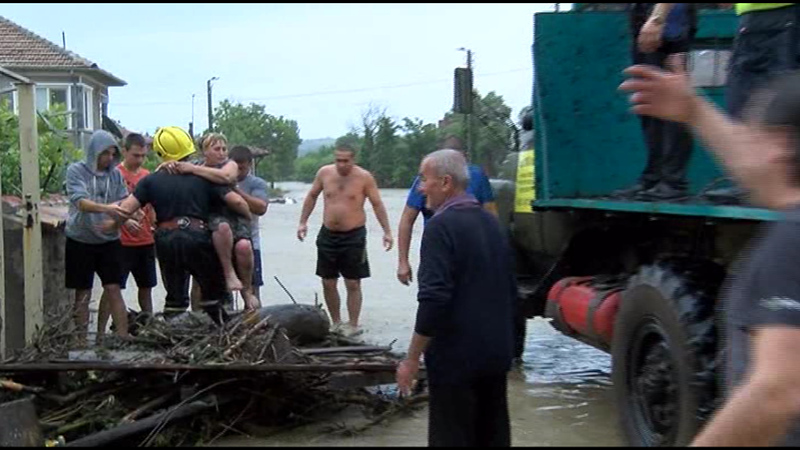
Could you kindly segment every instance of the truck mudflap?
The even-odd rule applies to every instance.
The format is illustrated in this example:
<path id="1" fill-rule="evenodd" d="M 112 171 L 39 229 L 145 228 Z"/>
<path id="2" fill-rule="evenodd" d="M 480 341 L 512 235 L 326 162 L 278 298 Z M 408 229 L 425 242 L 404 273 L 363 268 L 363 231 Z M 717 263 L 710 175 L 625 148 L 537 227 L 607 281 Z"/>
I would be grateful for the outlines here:
<path id="1" fill-rule="evenodd" d="M 598 346 L 606 348 L 610 347 L 613 337 L 614 320 L 618 311 L 623 290 L 624 280 L 619 277 L 568 277 L 557 282 L 548 293 L 547 310 L 547 316 L 553 319 L 552 325 L 563 333 L 584 338 Z"/>

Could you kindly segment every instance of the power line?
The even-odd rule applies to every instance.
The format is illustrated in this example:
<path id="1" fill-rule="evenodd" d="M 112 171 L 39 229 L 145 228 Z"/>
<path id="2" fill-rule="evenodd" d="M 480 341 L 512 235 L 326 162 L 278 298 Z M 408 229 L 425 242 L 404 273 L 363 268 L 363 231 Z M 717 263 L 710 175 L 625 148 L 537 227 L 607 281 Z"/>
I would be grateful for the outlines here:
<path id="1" fill-rule="evenodd" d="M 295 94 L 255 98 L 236 98 L 241 101 L 263 101 L 310 97 L 329 95 L 364 92 L 391 89 L 397 89 L 417 86 L 437 84 L 447 82 L 452 82 L 452 79 L 442 79 L 376 87 L 358 88 L 342 90 L 324 91 L 301 94 Z M 153 106 L 176 105 L 187 105 L 188 101 L 182 101 L 178 102 L 174 101 L 156 101 L 152 102 L 120 103 L 111 104 L 113 107 L 122 106 Z M 476 74 L 476 76 L 486 77 L 532 70 L 529 68 L 518 68 L 505 71 L 481 74 Z"/>

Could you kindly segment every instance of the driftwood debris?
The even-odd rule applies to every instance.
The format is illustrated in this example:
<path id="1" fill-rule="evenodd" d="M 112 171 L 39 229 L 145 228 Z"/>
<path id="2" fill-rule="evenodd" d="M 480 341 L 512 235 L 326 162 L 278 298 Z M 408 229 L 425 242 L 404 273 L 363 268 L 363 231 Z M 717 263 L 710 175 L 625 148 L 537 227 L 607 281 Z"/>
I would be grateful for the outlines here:
<path id="1" fill-rule="evenodd" d="M 32 345 L 0 364 L 0 403 L 31 397 L 45 438 L 49 441 L 63 440 L 70 446 L 92 446 L 118 444 L 149 446 L 202 445 L 239 429 L 282 428 L 323 421 L 348 405 L 357 405 L 374 424 L 408 408 L 407 401 L 365 390 L 365 386 L 392 383 L 399 357 L 390 352 L 391 346 L 372 346 L 332 331 L 323 310 L 312 305 L 279 305 L 236 315 L 221 327 L 201 315 L 189 313 L 167 321 L 161 316 L 136 318 L 131 340 L 124 341 L 108 335 L 101 345 L 88 348 L 75 348 L 69 310 L 47 320 L 47 326 L 39 330 Z"/>

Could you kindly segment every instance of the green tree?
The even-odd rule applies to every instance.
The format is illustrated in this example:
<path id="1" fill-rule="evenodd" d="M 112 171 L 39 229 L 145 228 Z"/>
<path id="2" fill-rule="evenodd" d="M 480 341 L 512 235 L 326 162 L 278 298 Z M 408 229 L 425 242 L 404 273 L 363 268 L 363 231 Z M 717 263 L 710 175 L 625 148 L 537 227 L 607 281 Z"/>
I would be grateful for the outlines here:
<path id="1" fill-rule="evenodd" d="M 72 143 L 69 135 L 66 131 L 66 116 L 62 114 L 66 109 L 61 105 L 55 105 L 52 111 L 42 114 L 37 121 L 40 174 L 40 184 L 42 193 L 56 193 L 63 192 L 67 164 L 81 159 L 82 154 Z M 0 106 L 0 175 L 2 179 L 3 194 L 22 195 L 22 185 L 20 165 L 19 122 L 18 116 L 12 111 L 7 103 L 3 102 Z"/>
<path id="2" fill-rule="evenodd" d="M 473 145 L 469 155 L 472 162 L 482 166 L 490 176 L 497 174 L 497 169 L 502 163 L 512 143 L 512 130 L 510 126 L 511 108 L 506 105 L 502 97 L 491 91 L 483 98 L 476 91 L 473 103 L 474 113 L 472 118 L 473 134 Z M 467 144 L 466 121 L 467 116 L 448 112 L 445 116 L 446 125 L 440 131 L 440 139 L 450 135 L 458 136 Z"/>
<path id="3" fill-rule="evenodd" d="M 272 182 L 289 179 L 295 171 L 295 163 L 298 148 L 302 141 L 299 136 L 299 129 L 296 121 L 287 119 L 282 116 L 277 117 L 267 113 L 263 105 L 252 103 L 246 106 L 240 103 L 234 104 L 227 100 L 223 100 L 218 107 L 214 109 L 214 117 L 215 131 L 221 132 L 227 136 L 230 145 L 248 145 L 271 150 L 271 155 L 265 158 L 257 164 L 256 171 L 258 175 Z"/>

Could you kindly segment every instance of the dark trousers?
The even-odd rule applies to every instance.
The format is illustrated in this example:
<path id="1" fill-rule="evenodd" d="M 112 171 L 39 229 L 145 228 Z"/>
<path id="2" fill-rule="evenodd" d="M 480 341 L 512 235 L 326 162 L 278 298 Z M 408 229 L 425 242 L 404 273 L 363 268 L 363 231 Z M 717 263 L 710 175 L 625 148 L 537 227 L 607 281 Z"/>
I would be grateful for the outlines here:
<path id="1" fill-rule="evenodd" d="M 227 292 L 221 264 L 213 246 L 210 231 L 186 229 L 158 230 L 155 235 L 156 250 L 167 295 L 164 314 L 174 314 L 185 312 L 190 305 L 188 275 L 194 276 L 201 288 L 203 297 L 201 304 L 204 310 L 217 320 L 221 311 L 220 305 Z"/>
<path id="2" fill-rule="evenodd" d="M 510 447 L 511 443 L 507 395 L 507 373 L 497 375 L 477 378 L 459 383 L 435 383 L 435 380 L 430 380 L 429 389 L 430 393 L 429 410 L 429 447 Z"/>
<path id="3" fill-rule="evenodd" d="M 728 112 L 733 116 L 740 119 L 751 95 L 770 81 L 773 77 L 798 69 L 800 65 L 800 9 L 800 5 L 795 5 L 778 9 L 752 12 L 742 15 L 731 58 L 727 83 L 726 100 Z"/>
<path id="4" fill-rule="evenodd" d="M 662 181 L 673 187 L 680 189 L 686 189 L 686 175 L 693 148 L 693 141 L 689 130 L 685 125 L 678 123 L 640 115 L 641 124 L 645 139 L 648 152 L 647 164 L 640 178 L 640 182 L 648 188 Z M 633 60 L 635 64 L 647 64 L 664 68 L 666 60 L 671 54 L 680 52 L 666 46 L 653 53 L 641 53 L 635 47 L 633 51 Z M 685 51 L 684 47 L 679 49 Z"/>

